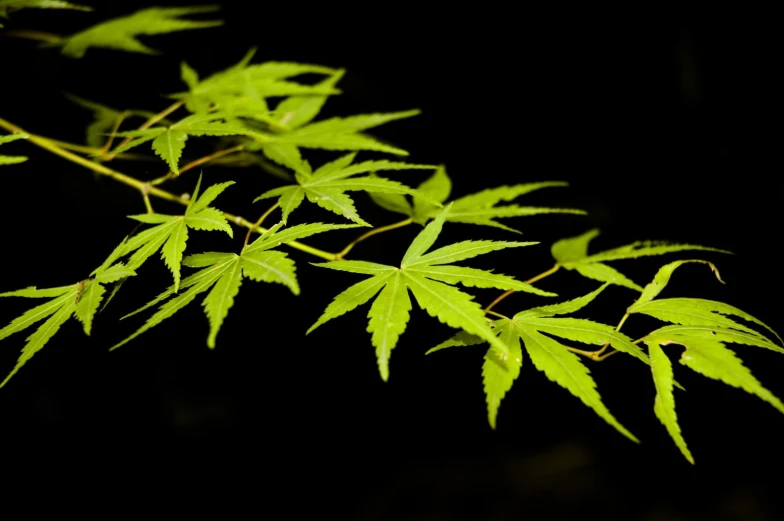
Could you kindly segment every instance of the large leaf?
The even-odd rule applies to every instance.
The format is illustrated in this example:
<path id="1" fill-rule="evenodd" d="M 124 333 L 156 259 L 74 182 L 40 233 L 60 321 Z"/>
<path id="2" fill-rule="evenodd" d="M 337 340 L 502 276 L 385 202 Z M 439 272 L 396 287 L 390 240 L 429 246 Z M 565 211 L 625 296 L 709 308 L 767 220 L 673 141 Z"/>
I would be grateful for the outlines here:
<path id="1" fill-rule="evenodd" d="M 209 252 L 189 256 L 182 260 L 183 266 L 202 269 L 182 280 L 180 286 L 174 285 L 144 306 L 123 318 L 134 315 L 160 303 L 157 311 L 134 333 L 111 349 L 116 349 L 172 316 L 192 302 L 200 294 L 208 292 L 202 303 L 210 325 L 207 344 L 211 348 L 215 347 L 218 333 L 235 301 L 243 280 L 247 278 L 259 282 L 272 282 L 281 284 L 289 288 L 297 296 L 300 291 L 296 276 L 296 265 L 285 253 L 274 249 L 281 245 L 301 238 L 328 231 L 353 227 L 356 225 L 337 225 L 313 223 L 282 229 L 280 222 L 244 248 L 239 255 L 221 252 Z M 202 197 L 208 200 L 218 194 L 208 188 Z"/>
<path id="2" fill-rule="evenodd" d="M 522 340 L 535 367 L 546 374 L 548 378 L 571 392 L 621 433 L 633 440 L 638 440 L 616 420 L 602 402 L 595 383 L 577 355 L 549 335 L 596 345 L 608 344 L 649 364 L 648 358 L 630 339 L 610 326 L 582 319 L 568 318 L 552 318 L 558 315 L 572 313 L 589 304 L 606 288 L 606 284 L 595 291 L 573 300 L 520 312 L 510 319 L 505 318 L 495 321 L 495 332 L 509 347 L 509 351 L 499 351 L 492 344 L 485 357 L 483 372 L 490 425 L 494 427 L 501 400 L 510 389 L 519 372 L 522 361 L 522 355 L 517 356 L 511 338 L 518 344 Z M 427 354 L 451 347 L 483 343 L 484 339 L 478 336 L 461 333 L 430 350 Z"/>
<path id="3" fill-rule="evenodd" d="M 459 198 L 452 201 L 452 209 L 445 219 L 449 221 L 489 226 L 516 232 L 517 231 L 497 221 L 497 219 L 553 213 L 585 214 L 583 210 L 509 205 L 498 205 L 502 203 L 507 203 L 521 196 L 543 188 L 567 186 L 562 182 L 540 182 L 497 187 Z M 440 211 L 439 207 L 426 199 L 414 199 L 413 205 L 401 194 L 374 194 L 373 199 L 382 208 L 409 216 L 416 222 L 424 224 Z M 418 191 L 438 203 L 446 203 L 451 191 L 451 182 L 444 168 L 440 166 L 432 176 L 417 187 Z"/>
<path id="4" fill-rule="evenodd" d="M 560 240 L 553 244 L 551 252 L 558 265 L 569 270 L 574 270 L 585 277 L 602 282 L 618 285 L 642 292 L 643 288 L 615 269 L 603 263 L 604 262 L 660 255 L 683 251 L 707 251 L 723 253 L 731 253 L 724 250 L 704 246 L 651 241 L 637 242 L 588 256 L 588 248 L 591 241 L 599 235 L 599 230 L 593 229 L 578 236 Z"/>
<path id="5" fill-rule="evenodd" d="M 435 166 L 386 161 L 368 161 L 352 164 L 355 154 L 349 154 L 332 162 L 325 164 L 314 172 L 298 171 L 299 184 L 280 187 L 270 190 L 258 197 L 256 201 L 269 198 L 278 198 L 278 203 L 282 210 L 284 223 L 289 216 L 306 199 L 326 209 L 364 226 L 369 226 L 357 213 L 352 198 L 344 192 L 361 191 L 373 193 L 407 194 L 439 204 L 426 196 L 397 182 L 371 175 L 359 177 L 354 176 L 382 171 L 434 169 Z"/>
<path id="6" fill-rule="evenodd" d="M 135 272 L 121 263 L 115 263 L 122 254 L 125 245 L 123 241 L 101 265 L 91 273 L 91 277 L 72 285 L 43 289 L 32 287 L 4 293 L 0 293 L 0 297 L 19 297 L 52 299 L 28 310 L 0 330 L 0 341 L 39 322 L 44 321 L 40 327 L 29 336 L 15 367 L 12 371 L 0 384 L 2 388 L 18 370 L 49 342 L 51 338 L 68 319 L 74 316 L 83 324 L 85 333 L 90 336 L 95 316 L 105 294 L 104 284 L 114 282 L 122 278 L 135 275 Z"/>
<path id="7" fill-rule="evenodd" d="M 89 47 L 101 47 L 126 51 L 152 54 L 157 53 L 136 39 L 141 35 L 151 35 L 168 33 L 184 30 L 206 28 L 222 25 L 222 21 L 214 20 L 200 21 L 181 19 L 181 17 L 189 15 L 217 11 L 217 6 L 197 6 L 193 7 L 162 8 L 156 7 L 141 10 L 131 15 L 106 21 L 63 39 L 62 44 L 62 53 L 71 57 L 82 58 Z"/>
<path id="8" fill-rule="evenodd" d="M 502 289 L 516 289 L 547 294 L 510 277 L 476 269 L 444 265 L 500 249 L 531 245 L 537 243 L 493 243 L 484 240 L 476 249 L 469 241 L 445 247 L 427 254 L 440 233 L 449 209 L 445 209 L 417 235 L 404 256 L 399 268 L 380 264 L 357 261 L 339 261 L 315 264 L 320 267 L 372 276 L 352 286 L 337 296 L 307 333 L 330 320 L 348 312 L 378 296 L 371 306 L 368 331 L 372 333 L 371 342 L 376 349 L 381 378 L 386 381 L 389 375 L 389 356 L 405 329 L 411 307 L 408 290 L 413 294 L 420 307 L 443 323 L 474 335 L 489 343 L 501 353 L 509 354 L 509 348 L 490 327 L 479 304 L 473 301 L 473 297 L 444 282 L 461 283 L 466 286 L 491 287 Z"/>
<path id="9" fill-rule="evenodd" d="M 230 181 L 210 186 L 200 197 L 198 193 L 201 181 L 200 177 L 193 197 L 183 215 L 148 214 L 132 215 L 128 217 L 142 222 L 157 225 L 134 236 L 126 243 L 124 253 L 132 254 L 127 266 L 133 270 L 138 269 L 151 255 L 160 249 L 165 264 L 173 274 L 175 291 L 180 287 L 180 267 L 188 236 L 188 228 L 209 231 L 223 231 L 233 237 L 233 232 L 227 220 L 218 210 L 208 206 L 220 193 L 234 183 Z"/>

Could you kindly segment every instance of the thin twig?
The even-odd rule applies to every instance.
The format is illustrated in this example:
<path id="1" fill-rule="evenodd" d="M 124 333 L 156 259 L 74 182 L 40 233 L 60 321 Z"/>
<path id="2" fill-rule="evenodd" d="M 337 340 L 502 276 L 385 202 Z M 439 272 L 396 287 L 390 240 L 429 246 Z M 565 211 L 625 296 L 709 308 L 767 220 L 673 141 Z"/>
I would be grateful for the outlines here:
<path id="1" fill-rule="evenodd" d="M 141 191 L 148 184 L 122 173 L 109 168 L 102 164 L 86 159 L 60 147 L 47 138 L 26 132 L 21 128 L 5 120 L 0 117 L 0 126 L 11 132 L 21 132 L 29 135 L 28 141 L 61 157 L 84 167 L 92 171 L 108 177 Z M 335 254 L 318 249 L 296 241 L 291 241 L 286 244 L 291 247 L 329 261 L 335 260 Z M 187 199 L 150 185 L 149 195 L 184 205 L 188 204 Z M 239 226 L 252 229 L 258 233 L 265 233 L 267 229 L 255 225 L 244 218 L 227 212 L 223 212 L 224 217 Z"/>
<path id="2" fill-rule="evenodd" d="M 136 130 L 146 130 L 160 121 L 181 107 L 186 101 L 181 100 L 171 105 L 162 111 L 152 116 L 144 123 Z M 131 137 L 126 137 L 117 148 L 121 148 L 131 142 L 135 138 Z M 118 155 L 116 154 L 110 154 L 102 158 L 106 163 L 112 160 Z"/>
<path id="3" fill-rule="evenodd" d="M 555 273 L 560 269 L 560 265 L 556 263 L 552 268 L 533 277 L 523 282 L 526 284 L 532 284 L 538 281 Z M 515 290 L 509 290 L 504 293 L 498 297 L 485 308 L 484 312 L 485 314 L 489 313 L 492 309 L 496 305 L 509 296 L 516 292 Z"/>
<path id="4" fill-rule="evenodd" d="M 244 149 L 244 145 L 238 145 L 228 149 L 221 150 L 193 161 L 180 168 L 180 175 L 187 171 L 214 160 L 233 153 L 241 151 Z M 171 179 L 179 177 L 170 170 L 167 174 L 151 181 L 151 185 L 159 185 Z"/>
<path id="5" fill-rule="evenodd" d="M 335 255 L 335 260 L 340 260 L 346 255 L 359 243 L 375 235 L 411 224 L 413 220 L 409 218 L 402 221 L 368 231 L 350 243 L 341 251 Z"/>
<path id="6" fill-rule="evenodd" d="M 253 227 L 249 228 L 244 241 L 243 248 L 248 245 L 252 231 L 260 227 L 263 222 L 279 205 L 278 203 L 275 203 L 263 214 L 261 216 L 253 225 Z"/>

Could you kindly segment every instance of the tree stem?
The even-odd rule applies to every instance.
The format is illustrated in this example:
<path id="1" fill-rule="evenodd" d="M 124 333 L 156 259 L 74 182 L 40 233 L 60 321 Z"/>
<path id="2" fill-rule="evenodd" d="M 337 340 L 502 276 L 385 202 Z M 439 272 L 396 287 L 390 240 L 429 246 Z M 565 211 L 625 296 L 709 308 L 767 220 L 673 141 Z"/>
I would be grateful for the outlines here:
<path id="1" fill-rule="evenodd" d="M 136 130 L 146 130 L 160 121 L 184 105 L 185 101 L 181 100 L 171 105 L 162 111 L 156 114 L 151 117 Z M 127 137 L 116 147 L 119 148 L 131 142 L 135 138 Z M 107 162 L 113 160 L 118 154 L 109 154 L 102 159 Z"/>
<path id="2" fill-rule="evenodd" d="M 57 155 L 97 173 L 111 178 L 136 189 L 143 193 L 146 189 L 149 195 L 184 205 L 188 204 L 187 200 L 176 195 L 109 168 L 104 165 L 79 156 L 60 147 L 47 138 L 26 132 L 21 128 L 5 120 L 0 117 L 0 127 L 13 132 L 25 133 L 29 135 L 28 141 Z M 318 249 L 295 241 L 286 244 L 291 247 L 329 261 L 335 260 L 335 254 Z M 224 216 L 236 225 L 251 229 L 259 233 L 265 233 L 266 229 L 255 225 L 244 218 L 223 211 Z"/>
<path id="3" fill-rule="evenodd" d="M 560 269 L 560 265 L 556 263 L 552 268 L 533 277 L 523 282 L 526 284 L 532 284 L 538 281 L 555 273 Z M 509 296 L 516 292 L 515 290 L 509 290 L 504 293 L 498 297 L 485 308 L 484 313 L 486 314 L 490 312 L 496 305 Z"/>
<path id="4" fill-rule="evenodd" d="M 260 226 L 262 223 L 280 204 L 276 203 L 265 212 L 261 216 L 254 224 L 253 227 L 249 228 L 244 241 L 243 248 L 248 245 L 252 231 Z"/>
<path id="5" fill-rule="evenodd" d="M 214 153 L 192 161 L 181 168 L 180 169 L 180 174 L 221 157 L 244 150 L 244 145 L 237 145 L 237 146 L 222 150 L 220 150 Z M 179 177 L 170 170 L 168 173 L 150 182 L 153 185 L 159 185 L 171 179 Z"/>
<path id="6" fill-rule="evenodd" d="M 402 221 L 374 229 L 367 232 L 360 236 L 349 244 L 341 251 L 335 255 L 335 260 L 341 260 L 346 255 L 359 243 L 375 235 L 411 224 L 413 220 L 409 218 Z"/>

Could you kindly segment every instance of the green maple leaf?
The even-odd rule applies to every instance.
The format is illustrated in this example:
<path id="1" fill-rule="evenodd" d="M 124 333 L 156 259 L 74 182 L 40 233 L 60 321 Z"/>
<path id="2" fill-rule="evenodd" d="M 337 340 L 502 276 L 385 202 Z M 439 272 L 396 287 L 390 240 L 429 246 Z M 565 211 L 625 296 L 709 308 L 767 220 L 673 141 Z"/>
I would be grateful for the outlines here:
<path id="1" fill-rule="evenodd" d="M 136 38 L 141 35 L 151 35 L 169 33 L 177 31 L 215 27 L 223 24 L 218 20 L 198 21 L 182 19 L 180 17 L 195 14 L 217 11 L 217 6 L 197 6 L 192 7 L 163 8 L 155 7 L 141 10 L 130 15 L 106 21 L 75 34 L 64 38 L 59 45 L 63 46 L 62 53 L 70 57 L 82 58 L 89 47 L 100 47 L 139 53 L 156 54 L 154 50 L 146 46 Z"/>
<path id="2" fill-rule="evenodd" d="M 135 275 L 134 271 L 122 263 L 115 263 L 122 255 L 125 249 L 124 241 L 112 253 L 103 264 L 91 273 L 89 278 L 72 285 L 45 289 L 39 289 L 32 287 L 0 294 L 1 297 L 49 298 L 50 300 L 27 311 L 0 330 L 0 340 L 26 329 L 40 321 L 46 319 L 34 333 L 29 336 L 15 367 L 7 377 L 0 384 L 0 389 L 20 370 L 23 365 L 39 352 L 69 318 L 75 316 L 83 325 L 85 334 L 90 335 L 94 318 L 105 293 L 104 285 Z"/>
<path id="3" fill-rule="evenodd" d="M 66 93 L 66 97 L 71 101 L 84 108 L 93 112 L 94 120 L 86 129 L 86 145 L 96 148 L 101 148 L 104 144 L 107 138 L 107 134 L 111 133 L 118 121 L 119 120 L 128 116 L 136 116 L 143 117 L 148 119 L 156 115 L 151 111 L 131 110 L 122 111 L 88 100 Z"/>
<path id="4" fill-rule="evenodd" d="M 642 313 L 676 325 L 662 327 L 646 336 L 657 395 L 654 405 L 654 411 L 686 459 L 694 464 L 694 459 L 686 444 L 677 421 L 673 391 L 673 371 L 669 359 L 662 349 L 664 345 L 679 344 L 686 348 L 681 358 L 681 363 L 699 373 L 756 395 L 784 413 L 784 404 L 758 382 L 732 351 L 723 345 L 727 342 L 756 346 L 783 353 L 783 349 L 762 333 L 729 317 L 735 316 L 766 329 L 782 341 L 771 328 L 755 317 L 733 306 L 721 302 L 692 298 L 674 298 L 656 299 L 669 282 L 674 270 L 687 263 L 700 263 L 708 265 L 721 282 L 720 275 L 713 264 L 702 260 L 681 260 L 662 266 L 650 284 L 646 285 L 637 301 L 628 308 L 628 314 Z"/>
<path id="5" fill-rule="evenodd" d="M 352 153 L 324 165 L 312 173 L 305 171 L 298 171 L 296 177 L 299 184 L 280 187 L 266 192 L 253 201 L 277 197 L 285 223 L 289 215 L 307 198 L 311 202 L 357 223 L 366 226 L 371 226 L 360 218 L 356 211 L 353 200 L 344 192 L 351 191 L 365 191 L 371 193 L 407 194 L 436 203 L 426 195 L 394 181 L 374 176 L 355 177 L 358 175 L 381 171 L 424 169 L 434 169 L 432 165 L 411 164 L 381 160 L 352 164 L 356 154 Z"/>
<path id="6" fill-rule="evenodd" d="M 128 216 L 131 218 L 154 226 L 143 231 L 128 240 L 124 254 L 132 254 L 127 265 L 134 270 L 138 269 L 149 257 L 160 249 L 165 263 L 174 276 L 175 293 L 180 286 L 180 267 L 188 236 L 188 228 L 209 231 L 223 231 L 233 238 L 233 232 L 227 220 L 219 210 L 208 205 L 227 188 L 235 183 L 232 181 L 211 185 L 200 196 L 199 192 L 201 181 L 201 175 L 194 193 L 183 215 L 169 215 L 153 213 Z"/>
<path id="7" fill-rule="evenodd" d="M 574 270 L 583 276 L 595 280 L 618 285 L 639 291 L 643 291 L 640 286 L 614 268 L 604 262 L 626 259 L 633 259 L 646 256 L 652 256 L 688 250 L 693 251 L 697 250 L 724 253 L 730 252 L 714 248 L 687 244 L 677 244 L 660 241 L 640 241 L 594 254 L 588 255 L 589 242 L 599 235 L 599 230 L 593 229 L 578 236 L 561 240 L 553 244 L 551 252 L 558 265 L 569 270 Z"/>
<path id="8" fill-rule="evenodd" d="M 60 0 L 0 0 L 0 18 L 8 18 L 8 13 L 19 10 L 28 8 L 47 9 L 67 9 L 85 11 L 92 11 L 91 7 L 79 5 Z M 2 28 L 3 24 L 0 24 L 0 28 Z"/>
<path id="9" fill-rule="evenodd" d="M 372 333 L 371 343 L 375 347 L 381 378 L 386 381 L 389 375 L 389 360 L 392 350 L 406 327 L 412 307 L 408 292 L 410 290 L 421 308 L 451 327 L 462 329 L 488 342 L 501 352 L 508 353 L 509 349 L 505 343 L 497 338 L 484 316 L 482 309 L 472 296 L 457 289 L 454 285 L 459 283 L 470 287 L 511 289 L 549 296 L 555 296 L 507 276 L 482 270 L 450 265 L 455 262 L 502 249 L 538 244 L 533 242 L 463 241 L 426 253 L 432 247 L 440 233 L 448 211 L 448 207 L 420 232 L 411 244 L 398 267 L 360 261 L 338 261 L 314 265 L 332 269 L 372 276 L 350 287 L 335 297 L 308 333 L 330 320 L 344 314 L 365 303 L 378 294 L 370 309 L 368 332 Z"/>
<path id="10" fill-rule="evenodd" d="M 356 227 L 356 225 L 339 225 L 316 223 L 299 225 L 281 230 L 282 222 L 274 226 L 251 244 L 245 246 L 239 255 L 232 253 L 213 252 L 191 255 L 183 260 L 184 266 L 202 269 L 182 280 L 179 288 L 173 286 L 143 307 L 125 317 L 133 315 L 166 300 L 139 330 L 112 348 L 116 349 L 170 317 L 193 301 L 199 294 L 210 291 L 202 302 L 211 327 L 206 344 L 214 349 L 217 335 L 239 291 L 243 279 L 248 278 L 255 281 L 273 282 L 285 285 L 297 296 L 300 292 L 295 271 L 295 264 L 285 253 L 274 249 L 282 244 L 327 231 Z M 184 290 L 177 295 L 178 289 Z"/>
<path id="11" fill-rule="evenodd" d="M 0 165 L 8 165 L 21 163 L 27 160 L 28 158 L 24 156 L 12 156 L 0 155 Z M 0 145 L 13 141 L 21 139 L 27 139 L 29 136 L 26 134 L 18 133 L 4 136 L 0 136 Z"/>
<path id="12" fill-rule="evenodd" d="M 298 147 L 313 148 L 329 150 L 343 150 L 352 151 L 365 150 L 382 152 L 400 155 L 409 155 L 405 150 L 381 142 L 375 138 L 364 134 L 365 130 L 396 120 L 408 118 L 420 114 L 419 109 L 399 112 L 358 115 L 342 118 L 337 117 L 308 124 L 287 132 L 276 135 L 270 138 L 270 144 L 279 143 Z"/>
<path id="13" fill-rule="evenodd" d="M 509 202 L 523 195 L 543 188 L 567 186 L 566 182 L 540 182 L 497 187 L 471 194 L 451 201 L 452 209 L 447 217 L 447 221 L 474 224 L 495 227 L 514 232 L 518 232 L 495 219 L 553 213 L 585 214 L 583 210 L 555 208 L 521 206 L 514 204 L 498 205 L 503 202 Z M 439 208 L 425 200 L 415 200 L 411 202 L 402 194 L 378 194 L 371 197 L 382 208 L 409 216 L 417 223 L 424 224 L 439 212 Z M 442 165 L 431 177 L 416 188 L 421 193 L 440 203 L 446 203 L 451 192 L 451 181 Z"/>
<path id="14" fill-rule="evenodd" d="M 503 318 L 495 322 L 495 333 L 511 347 L 508 353 L 501 352 L 494 346 L 490 346 L 483 365 L 483 376 L 488 408 L 488 416 L 491 427 L 495 428 L 500 403 L 520 373 L 523 361 L 520 340 L 524 344 L 534 366 L 541 371 L 552 381 L 562 386 L 592 409 L 602 418 L 630 439 L 638 440 L 616 420 L 602 402 L 590 373 L 577 356 L 551 336 L 596 345 L 608 343 L 617 350 L 649 363 L 647 356 L 631 339 L 610 326 L 583 319 L 553 317 L 577 311 L 592 301 L 606 288 L 606 284 L 593 292 L 573 300 L 523 311 L 510 318 Z M 427 354 L 454 346 L 473 345 L 483 343 L 483 339 L 473 335 L 460 334 L 429 350 Z"/>
<path id="15" fill-rule="evenodd" d="M 231 113 L 216 112 L 207 114 L 195 114 L 187 117 L 169 126 L 158 126 L 143 130 L 137 130 L 114 133 L 115 136 L 135 138 L 133 140 L 114 149 L 111 154 L 118 154 L 152 140 L 152 150 L 166 162 L 173 173 L 179 175 L 178 165 L 187 140 L 188 136 L 233 136 L 237 135 L 254 136 L 264 140 L 264 136 L 248 128 L 234 119 L 239 114 Z"/>
<path id="16" fill-rule="evenodd" d="M 269 114 L 270 110 L 266 99 L 270 97 L 295 96 L 327 95 L 340 93 L 333 87 L 336 80 L 311 86 L 289 81 L 289 78 L 309 73 L 318 74 L 335 75 L 341 72 L 334 69 L 317 65 L 286 62 L 268 62 L 260 64 L 249 64 L 255 53 L 255 47 L 236 65 L 200 80 L 197 72 L 183 62 L 180 75 L 190 90 L 186 93 L 175 94 L 173 97 L 185 100 L 187 109 L 195 113 L 199 113 L 214 109 L 235 111 L 240 110 L 250 114 L 256 119 L 276 127 L 285 127 L 280 121 L 280 116 Z"/>

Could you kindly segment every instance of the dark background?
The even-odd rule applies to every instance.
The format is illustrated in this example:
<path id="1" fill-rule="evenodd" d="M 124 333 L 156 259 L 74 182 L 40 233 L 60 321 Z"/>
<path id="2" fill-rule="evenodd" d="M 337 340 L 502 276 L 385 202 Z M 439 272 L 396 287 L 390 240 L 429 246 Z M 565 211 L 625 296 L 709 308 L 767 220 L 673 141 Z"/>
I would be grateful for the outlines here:
<path id="1" fill-rule="evenodd" d="M 502 406 L 496 433 L 487 426 L 480 371 L 483 350 L 464 348 L 424 358 L 423 352 L 450 335 L 450 331 L 417 309 L 392 358 L 390 382 L 380 381 L 366 328 L 365 307 L 303 336 L 334 295 L 359 279 L 351 274 L 321 271 L 306 264 L 314 259 L 293 251 L 303 292 L 297 299 L 280 286 L 246 282 L 211 352 L 206 346 L 207 320 L 195 304 L 115 353 L 106 349 L 142 324 L 140 316 L 120 323 L 116 319 L 158 294 L 172 277 L 154 257 L 99 318 L 90 339 L 73 320 L 0 392 L 0 459 L 6 480 L 43 498 L 59 490 L 78 491 L 65 500 L 83 506 L 119 493 L 113 512 L 158 498 L 180 510 L 217 505 L 225 512 L 240 508 L 264 518 L 295 519 L 319 515 L 342 519 L 479 520 L 546 519 L 779 520 L 784 417 L 759 399 L 676 366 L 676 376 L 690 391 L 676 395 L 680 423 L 698 465 L 685 462 L 652 412 L 654 393 L 647 368 L 620 356 L 589 366 L 611 411 L 644 442 L 636 447 L 528 364 Z M 163 109 L 168 102 L 160 96 L 181 90 L 178 61 L 185 59 L 204 76 L 237 62 L 251 45 L 260 48 L 255 61 L 290 60 L 347 68 L 342 96 L 327 103 L 325 116 L 422 108 L 422 116 L 381 127 L 375 134 L 410 151 L 412 161 L 447 164 L 456 197 L 501 184 L 547 180 L 569 180 L 571 187 L 534 193 L 519 201 L 534 205 L 585 208 L 589 216 L 542 216 L 506 221 L 543 245 L 477 259 L 470 264 L 526 279 L 550 266 L 549 245 L 559 238 L 602 228 L 592 248 L 603 249 L 647 238 L 697 243 L 733 250 L 737 256 L 700 255 L 719 264 L 726 287 L 698 266 L 681 267 L 666 295 L 724 299 L 784 332 L 777 295 L 783 288 L 777 244 L 781 202 L 778 49 L 769 14 L 694 12 L 514 12 L 502 5 L 438 8 L 431 6 L 306 7 L 298 2 L 248 13 L 244 2 L 224 2 L 225 27 L 144 39 L 164 54 L 152 57 L 91 48 L 83 60 L 69 59 L 26 40 L 0 38 L 0 115 L 34 133 L 80 143 L 91 115 L 62 97 L 66 91 L 118 108 Z M 3 168 L 0 189 L 2 290 L 70 284 L 85 277 L 134 226 L 124 215 L 144 211 L 138 193 L 22 142 L 2 149 L 32 157 L 25 165 Z M 250 200 L 279 181 L 254 168 L 242 170 L 206 168 L 206 180 L 238 179 L 216 206 L 253 218 L 263 209 Z M 67 33 L 150 4 L 127 2 L 90 13 L 18 12 L 5 26 Z M 748 346 L 733 346 L 759 379 L 776 395 L 784 396 L 783 358 Z M 417 230 L 413 226 L 361 244 L 351 257 L 396 263 Z M 635 296 L 624 288 L 611 288 L 583 315 L 611 324 Z M 540 284 L 570 299 L 597 286 L 567 271 Z M 194 232 L 189 242 L 189 252 L 238 249 L 241 238 Z M 497 230 L 457 224 L 446 227 L 440 244 L 467 238 L 511 239 Z M 638 282 L 646 282 L 663 263 L 685 255 L 614 264 Z M 113 167 L 145 180 L 164 174 L 162 163 L 114 162 Z M 357 195 L 359 213 L 376 226 L 398 218 Z M 27 333 L 3 341 L 0 367 L 9 372 Z M 306 242 L 335 251 L 355 235 L 338 231 Z M 7 323 L 32 303 L 12 298 L 0 302 L 0 322 Z M 542 302 L 530 296 L 513 296 L 498 309 L 512 312 Z M 338 221 L 324 210 L 302 209 L 295 222 Z M 210 152 L 215 142 L 192 139 L 185 153 L 191 159 Z M 635 339 L 656 325 L 636 318 L 623 329 Z M 176 193 L 193 190 L 193 173 L 169 186 Z M 179 207 L 153 200 L 157 212 L 179 212 Z M 406 171 L 395 178 L 416 185 L 418 173 Z M 488 303 L 498 292 L 475 291 L 480 302 Z"/>

